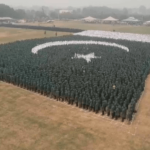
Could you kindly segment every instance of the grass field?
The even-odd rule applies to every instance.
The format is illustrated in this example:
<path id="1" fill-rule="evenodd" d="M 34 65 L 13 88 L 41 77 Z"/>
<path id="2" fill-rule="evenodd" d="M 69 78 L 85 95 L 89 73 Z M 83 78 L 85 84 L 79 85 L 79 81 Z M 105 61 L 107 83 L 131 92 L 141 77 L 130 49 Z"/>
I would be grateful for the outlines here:
<path id="1" fill-rule="evenodd" d="M 25 24 L 32 25 L 49 26 L 53 26 L 55 24 L 56 27 L 74 28 L 78 29 L 89 30 L 98 30 L 111 31 L 116 30 L 116 32 L 126 32 L 133 33 L 146 34 L 150 34 L 150 27 L 142 26 L 138 26 L 122 25 L 114 25 L 98 24 L 94 24 L 84 23 L 77 21 L 54 21 L 56 22 L 49 24 L 51 23 L 27 23 Z"/>
<path id="2" fill-rule="evenodd" d="M 45 36 L 44 31 L 35 30 L 23 29 L 6 28 L 0 28 L 0 43 L 15 42 L 13 41 L 20 40 L 31 39 L 40 38 L 49 37 L 53 37 L 55 36 L 55 32 L 51 31 L 47 31 Z M 57 33 L 58 36 L 66 35 L 70 35 L 72 33 L 58 32 Z"/>
<path id="3" fill-rule="evenodd" d="M 150 101 L 150 75 L 146 82 L 145 90 L 141 98 L 139 107 L 138 112 L 135 119 L 131 125 L 124 124 L 119 121 L 111 120 L 105 116 L 103 117 L 99 114 L 97 115 L 91 112 L 87 112 L 81 109 L 74 107 L 70 106 L 65 103 L 54 101 L 54 100 L 26 90 L 0 81 L 0 150 L 101 150 L 150 150 L 150 109 L 149 105 Z M 4 28 L 0 28 L 0 42 L 11 42 L 17 40 L 32 38 L 44 37 L 44 31 L 28 30 L 14 29 Z M 49 32 L 47 36 L 55 36 L 55 32 Z M 58 35 L 62 35 L 66 33 L 61 33 Z"/>

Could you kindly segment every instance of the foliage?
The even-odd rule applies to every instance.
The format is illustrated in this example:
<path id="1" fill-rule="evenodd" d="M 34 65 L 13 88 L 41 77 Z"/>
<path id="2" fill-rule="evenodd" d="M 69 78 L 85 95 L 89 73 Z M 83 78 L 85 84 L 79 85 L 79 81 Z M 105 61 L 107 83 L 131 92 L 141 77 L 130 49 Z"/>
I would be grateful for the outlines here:
<path id="1" fill-rule="evenodd" d="M 80 19 L 89 16 L 95 17 L 101 19 L 103 19 L 109 16 L 111 16 L 117 18 L 121 20 L 128 18 L 128 17 L 132 16 L 140 20 L 145 21 L 150 20 L 150 9 L 145 9 L 147 8 L 142 6 L 138 8 L 134 8 L 126 9 L 128 8 L 119 9 L 115 9 L 103 6 L 102 7 L 98 6 L 94 7 L 96 6 L 84 7 L 83 9 L 79 8 L 68 8 L 70 11 L 70 9 L 74 11 L 70 14 L 64 13 L 66 14 L 59 14 L 59 9 L 52 10 L 48 7 L 46 6 L 42 6 L 38 8 L 39 9 L 33 7 L 25 10 L 24 9 L 20 9 L 16 10 L 6 5 L 2 4 L 0 4 L 0 17 L 11 17 L 17 19 L 40 19 L 44 18 L 55 19 Z"/>
<path id="2" fill-rule="evenodd" d="M 144 88 L 145 80 L 146 79 L 150 69 L 150 53 L 149 49 L 150 45 L 149 43 L 144 43 L 131 41 L 107 39 L 76 36 L 71 37 L 45 39 L 41 39 L 21 41 L 0 46 L 0 80 L 5 81 L 36 92 L 56 98 L 57 100 L 66 101 L 70 104 L 76 104 L 76 106 L 98 113 L 100 110 L 104 116 L 105 112 L 113 118 L 121 117 L 122 121 L 126 118 L 131 121 L 136 105 Z M 31 53 L 31 49 L 37 45 L 51 41 L 63 41 L 66 40 L 90 40 L 105 41 L 125 45 L 131 50 L 128 52 L 118 49 L 120 48 L 98 45 L 73 45 L 57 46 L 46 48 L 42 51 L 40 51 L 36 54 Z M 90 63 L 88 63 L 83 59 L 71 59 L 76 53 L 85 55 L 94 52 L 96 56 L 101 56 L 101 59 L 92 59 Z"/>
<path id="3" fill-rule="evenodd" d="M 0 17 L 11 17 L 17 19 L 21 19 L 26 17 L 26 15 L 25 11 L 21 9 L 15 10 L 12 8 L 6 5 L 2 4 L 0 4 Z"/>

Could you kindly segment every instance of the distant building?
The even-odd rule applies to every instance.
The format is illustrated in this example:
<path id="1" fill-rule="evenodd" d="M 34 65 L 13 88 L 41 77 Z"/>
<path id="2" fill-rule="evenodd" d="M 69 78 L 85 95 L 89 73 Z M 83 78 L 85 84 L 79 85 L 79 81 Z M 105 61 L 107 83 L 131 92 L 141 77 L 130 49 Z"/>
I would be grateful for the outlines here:
<path id="1" fill-rule="evenodd" d="M 24 20 L 18 20 L 18 23 L 26 23 L 26 20 L 22 19 Z"/>
<path id="2" fill-rule="evenodd" d="M 59 10 L 59 13 L 62 14 L 68 13 L 72 13 L 72 10 Z"/>

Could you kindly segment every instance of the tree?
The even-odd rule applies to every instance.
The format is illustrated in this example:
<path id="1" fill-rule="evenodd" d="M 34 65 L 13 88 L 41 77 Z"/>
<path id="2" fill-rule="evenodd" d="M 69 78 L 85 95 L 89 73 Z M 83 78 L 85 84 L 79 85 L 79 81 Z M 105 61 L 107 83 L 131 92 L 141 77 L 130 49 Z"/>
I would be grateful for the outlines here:
<path id="1" fill-rule="evenodd" d="M 17 11 L 16 9 L 17 15 L 18 20 L 19 19 L 23 19 L 27 17 L 26 14 L 26 12 L 22 9 L 18 9 Z"/>
<path id="2" fill-rule="evenodd" d="M 57 12 L 53 11 L 50 13 L 51 18 L 56 19 L 58 19 L 59 15 Z"/>
<path id="3" fill-rule="evenodd" d="M 143 5 L 139 7 L 139 12 L 144 15 L 145 15 L 147 10 L 145 6 L 144 7 Z"/>

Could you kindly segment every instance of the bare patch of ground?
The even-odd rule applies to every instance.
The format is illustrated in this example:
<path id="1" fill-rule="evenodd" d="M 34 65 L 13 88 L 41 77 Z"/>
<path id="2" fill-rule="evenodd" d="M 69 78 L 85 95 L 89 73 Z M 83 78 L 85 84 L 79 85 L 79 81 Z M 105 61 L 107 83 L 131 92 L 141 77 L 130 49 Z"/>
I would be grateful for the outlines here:
<path id="1" fill-rule="evenodd" d="M 55 37 L 55 34 L 56 32 L 52 31 L 46 31 L 46 36 L 44 33 L 45 31 L 33 30 L 27 29 L 23 29 L 7 28 L 0 28 L 0 44 L 3 43 L 13 42 L 19 40 L 33 39 L 38 38 L 53 37 Z M 57 31 L 57 35 L 60 36 L 66 35 L 70 35 L 71 33 L 62 32 L 58 32 Z"/>
<path id="2" fill-rule="evenodd" d="M 115 30 L 117 32 L 133 33 L 144 34 L 150 34 L 150 27 L 145 26 L 141 26 L 125 25 L 117 25 L 101 24 L 85 23 L 84 23 L 80 21 L 55 21 L 52 23 L 24 23 L 27 25 L 31 25 L 44 26 L 48 26 L 53 27 L 55 25 L 57 27 L 69 28 L 73 28 L 87 30 L 98 30 L 111 31 Z"/>
<path id="3" fill-rule="evenodd" d="M 20 88 L 6 83 L 0 82 L 0 144 L 0 149 L 11 150 L 68 150 L 97 150 L 101 149 L 110 150 L 114 149 L 117 150 L 150 150 L 150 111 L 149 106 L 150 92 L 150 76 L 149 76 L 146 83 L 145 91 L 140 102 L 139 109 L 134 121 L 131 125 L 110 119 L 105 116 L 101 116 L 101 114 L 95 114 L 92 112 L 88 112 L 65 103 L 55 101 L 55 100 L 40 95 Z"/>

